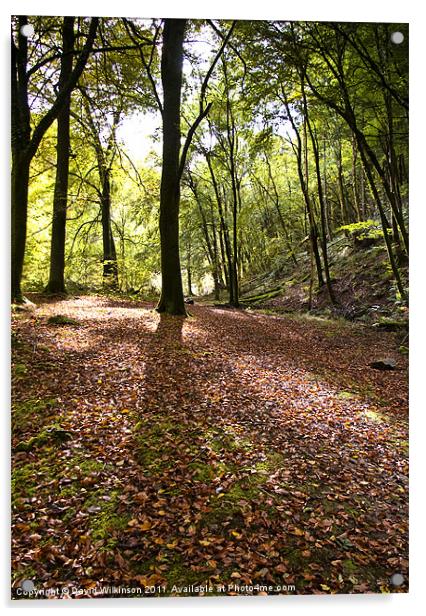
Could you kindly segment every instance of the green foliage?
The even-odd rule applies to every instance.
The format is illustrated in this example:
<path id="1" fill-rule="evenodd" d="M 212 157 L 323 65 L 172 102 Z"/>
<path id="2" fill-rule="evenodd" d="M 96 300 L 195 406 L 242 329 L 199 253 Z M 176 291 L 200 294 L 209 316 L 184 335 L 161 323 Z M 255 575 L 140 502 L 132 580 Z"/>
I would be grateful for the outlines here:
<path id="1" fill-rule="evenodd" d="M 237 22 L 230 45 L 214 68 L 204 97 L 213 106 L 195 133 L 181 184 L 180 239 L 181 262 L 185 291 L 200 294 L 211 293 L 215 274 L 223 290 L 227 265 L 225 238 L 232 239 L 234 192 L 230 163 L 231 143 L 233 139 L 233 163 L 237 192 L 237 254 L 240 283 L 266 272 L 276 272 L 293 266 L 295 257 L 304 263 L 308 279 L 310 275 L 306 259 L 310 228 L 296 155 L 298 143 L 284 107 L 287 100 L 302 138 L 304 121 L 308 119 L 317 143 L 323 194 L 326 205 L 326 229 L 322 229 L 314 150 L 308 134 L 302 165 L 312 205 L 316 232 L 331 238 L 342 231 L 355 243 L 380 243 L 384 234 L 354 133 L 341 111 L 345 105 L 341 84 L 346 86 L 357 125 L 384 173 L 373 175 L 388 220 L 391 206 L 380 179 L 390 174 L 388 145 L 392 141 L 397 189 L 402 215 L 407 218 L 407 124 L 404 103 L 407 98 L 407 59 L 402 46 L 389 47 L 390 24 L 353 24 L 264 22 Z M 126 47 L 125 53 L 113 50 L 100 56 L 93 54 L 80 81 L 87 97 L 77 91 L 73 92 L 71 126 L 71 154 L 68 196 L 65 279 L 70 292 L 109 292 L 103 276 L 101 205 L 102 182 L 99 176 L 97 144 L 102 148 L 109 166 L 111 185 L 111 226 L 117 257 L 119 292 L 150 298 L 158 296 L 161 283 L 158 220 L 162 158 L 154 151 L 144 160 L 136 160 L 121 141 L 121 123 L 151 121 L 158 110 L 152 84 L 160 85 L 160 47 L 147 45 L 132 49 L 134 35 L 144 41 L 161 36 L 161 24 L 155 20 L 132 20 L 131 30 L 118 18 L 102 18 L 99 26 L 104 45 L 115 48 Z M 56 126 L 50 126 L 32 163 L 29 197 L 28 234 L 23 283 L 26 290 L 43 291 L 49 275 L 52 203 L 55 182 Z M 183 138 L 199 113 L 200 84 L 213 57 L 200 52 L 200 40 L 217 50 L 223 39 L 203 21 L 189 20 L 185 50 L 190 62 L 185 66 L 181 126 Z M 32 113 L 33 123 L 39 120 L 56 84 L 47 69 L 36 72 L 29 91 L 40 96 L 40 108 Z M 46 49 L 59 43 L 61 18 L 34 17 L 35 27 L 44 27 Z M 219 189 L 222 217 L 207 161 L 208 155 Z M 88 125 L 87 96 L 90 102 L 93 126 Z M 218 28 L 224 33 L 231 23 L 219 22 Z M 147 138 L 156 149 L 159 134 Z M 58 69 L 59 59 L 55 56 L 49 71 Z M 342 73 L 339 79 L 331 66 L 339 67 Z M 380 71 L 391 88 L 384 89 Z M 405 33 L 407 25 L 397 24 L 397 29 Z M 32 50 L 36 58 L 42 48 Z M 306 68 L 304 84 L 300 78 Z"/>
<path id="2" fill-rule="evenodd" d="M 337 231 L 343 231 L 348 236 L 350 236 L 359 240 L 370 239 L 375 239 L 383 237 L 383 231 L 381 227 L 380 222 L 373 220 L 367 220 L 363 221 L 344 225 L 338 228 Z M 392 232 L 392 230 L 388 228 L 388 232 Z"/>

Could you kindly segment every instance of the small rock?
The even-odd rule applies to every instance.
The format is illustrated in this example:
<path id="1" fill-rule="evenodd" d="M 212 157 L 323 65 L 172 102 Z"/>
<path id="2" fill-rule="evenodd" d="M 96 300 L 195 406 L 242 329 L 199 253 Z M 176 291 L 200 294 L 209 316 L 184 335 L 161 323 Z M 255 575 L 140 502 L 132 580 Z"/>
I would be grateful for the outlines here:
<path id="1" fill-rule="evenodd" d="M 379 370 L 395 370 L 396 366 L 396 361 L 392 358 L 385 358 L 375 361 L 371 362 L 369 365 L 373 368 Z"/>

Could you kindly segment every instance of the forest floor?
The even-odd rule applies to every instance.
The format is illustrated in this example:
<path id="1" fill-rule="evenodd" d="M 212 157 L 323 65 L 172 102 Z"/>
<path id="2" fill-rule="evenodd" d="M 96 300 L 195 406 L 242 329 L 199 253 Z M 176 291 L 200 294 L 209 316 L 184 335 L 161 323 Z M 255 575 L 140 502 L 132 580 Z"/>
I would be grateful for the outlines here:
<path id="1" fill-rule="evenodd" d="M 116 588 L 97 595 L 105 586 L 142 587 L 148 595 L 203 595 L 202 584 L 206 595 L 406 592 L 408 587 L 407 506 L 407 358 L 398 353 L 398 336 L 353 323 L 295 316 L 279 316 L 193 305 L 190 318 L 159 316 L 150 304 L 91 295 L 50 302 L 37 296 L 35 311 L 13 314 L 13 462 L 12 473 L 13 527 L 12 533 L 14 596 L 23 580 L 33 580 L 36 589 L 52 596 L 119 596 Z M 379 371 L 368 366 L 371 361 L 390 356 L 397 358 L 396 370 Z M 391 586 L 390 577 L 397 572 L 405 576 L 402 586 Z M 59 314 L 76 321 L 49 324 L 49 318 Z"/>

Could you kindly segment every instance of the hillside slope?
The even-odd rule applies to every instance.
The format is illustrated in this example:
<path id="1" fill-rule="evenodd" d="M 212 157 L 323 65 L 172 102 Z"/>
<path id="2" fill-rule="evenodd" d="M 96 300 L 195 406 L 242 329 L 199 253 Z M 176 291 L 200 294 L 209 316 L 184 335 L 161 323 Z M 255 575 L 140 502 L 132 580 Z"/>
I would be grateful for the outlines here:
<path id="1" fill-rule="evenodd" d="M 337 302 L 332 306 L 325 287 L 318 289 L 316 282 L 313 286 L 311 306 L 309 311 L 310 281 L 310 260 L 306 252 L 296 255 L 298 262 L 296 267 L 290 268 L 288 262 L 279 267 L 274 271 L 260 275 L 241 285 L 241 302 L 243 307 L 274 311 L 278 313 L 293 312 L 306 312 L 326 316 L 339 316 L 351 320 L 359 320 L 385 328 L 392 329 L 406 328 L 408 319 L 408 308 L 400 298 L 393 278 L 385 248 L 379 238 L 366 243 L 354 242 L 353 238 L 342 233 L 329 243 L 329 256 L 333 290 Z M 408 269 L 405 265 L 400 269 L 404 283 L 408 287 Z"/>

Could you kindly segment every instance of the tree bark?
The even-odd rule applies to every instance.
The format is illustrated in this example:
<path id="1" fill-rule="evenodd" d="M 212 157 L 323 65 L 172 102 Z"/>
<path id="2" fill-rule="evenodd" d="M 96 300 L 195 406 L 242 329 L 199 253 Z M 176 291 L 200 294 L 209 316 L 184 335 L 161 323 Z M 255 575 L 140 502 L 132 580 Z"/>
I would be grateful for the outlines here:
<path id="1" fill-rule="evenodd" d="M 49 280 L 45 292 L 65 294 L 66 292 L 64 276 L 67 204 L 69 169 L 70 147 L 70 117 L 71 93 L 69 93 L 57 117 L 57 153 L 56 176 L 53 203 L 53 211 L 51 245 Z M 74 43 L 74 17 L 64 17 L 62 32 L 63 51 L 59 81 L 59 88 L 63 87 L 72 72 L 72 54 Z"/>
<path id="2" fill-rule="evenodd" d="M 118 290 L 119 286 L 118 281 L 118 269 L 115 245 L 112 232 L 111 217 L 111 200 L 110 167 L 105 164 L 105 161 L 100 161 L 100 166 L 99 171 L 101 182 L 101 217 L 102 227 L 103 249 L 103 285 L 106 290 Z"/>
<path id="3" fill-rule="evenodd" d="M 162 285 L 161 295 L 156 311 L 176 315 L 186 315 L 183 292 L 179 248 L 179 217 L 180 195 L 179 166 L 180 144 L 180 116 L 184 35 L 186 20 L 180 19 L 165 19 L 163 35 L 163 45 L 161 63 L 161 76 L 164 96 L 163 113 L 163 160 L 160 193 L 160 219 L 159 223 L 161 246 L 161 263 Z"/>
<path id="4" fill-rule="evenodd" d="M 236 143 L 235 132 L 236 132 L 229 91 L 226 66 L 226 62 L 224 59 L 223 64 L 227 97 L 226 102 L 226 120 L 227 138 L 229 149 L 229 169 L 231 178 L 232 200 L 232 265 L 230 262 L 230 278 L 232 278 L 233 298 L 230 298 L 230 304 L 238 309 L 239 305 L 239 261 L 238 238 L 238 215 L 239 205 L 238 182 L 236 166 Z"/>
<path id="5" fill-rule="evenodd" d="M 220 237 L 222 257 L 225 279 L 228 287 L 229 295 L 229 303 L 233 306 L 235 297 L 234 284 L 234 277 L 232 273 L 234 268 L 233 263 L 232 247 L 231 245 L 228 228 L 224 213 L 222 201 L 218 185 L 211 160 L 210 153 L 205 153 L 206 159 L 212 181 L 217 202 L 220 222 Z M 226 256 L 227 266 L 224 257 L 224 252 Z"/>
<path id="6" fill-rule="evenodd" d="M 16 46 L 12 38 L 11 49 L 12 68 L 11 73 L 11 135 L 12 157 L 11 186 L 11 283 L 12 301 L 22 301 L 21 282 L 25 250 L 27 225 L 28 193 L 31 157 L 28 153 L 28 145 L 31 137 L 30 116 L 30 111 L 28 99 L 28 78 L 27 74 L 28 44 L 27 38 L 21 34 L 23 28 L 28 22 L 26 16 L 20 16 L 18 20 L 18 37 Z"/>
<path id="7" fill-rule="evenodd" d="M 319 149 L 318 141 L 313 129 L 307 113 L 307 109 L 306 100 L 304 95 L 305 110 L 307 122 L 311 140 L 314 155 L 317 184 L 320 207 L 321 234 L 320 241 L 323 259 L 324 270 L 327 289 L 330 301 L 334 305 L 336 302 L 332 286 L 329 265 L 327 241 L 326 222 L 326 205 L 324 198 L 320 166 Z"/>

